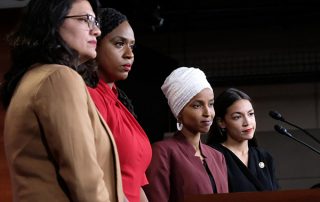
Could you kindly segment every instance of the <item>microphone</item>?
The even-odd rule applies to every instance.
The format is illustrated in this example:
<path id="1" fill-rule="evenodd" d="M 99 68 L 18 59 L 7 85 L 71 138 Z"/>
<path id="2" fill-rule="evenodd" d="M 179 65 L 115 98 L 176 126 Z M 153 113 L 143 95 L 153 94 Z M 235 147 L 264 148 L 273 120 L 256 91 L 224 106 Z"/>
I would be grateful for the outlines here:
<path id="1" fill-rule="evenodd" d="M 302 144 L 315 152 L 320 155 L 320 151 L 311 146 L 304 142 L 300 140 L 295 137 L 290 133 L 288 132 L 286 128 L 283 127 L 278 125 L 274 125 L 274 129 L 279 133 L 288 137 Z"/>
<path id="2" fill-rule="evenodd" d="M 270 112 L 269 110 L 269 114 L 272 118 L 276 120 L 285 121 L 281 114 L 279 112 L 271 110 Z"/>
<path id="3" fill-rule="evenodd" d="M 304 129 L 290 122 L 286 121 L 280 113 L 276 111 L 271 110 L 269 113 L 269 114 L 273 119 L 281 121 L 290 125 L 302 131 L 311 138 L 319 144 L 320 144 L 320 140 L 315 137 L 307 131 Z"/>

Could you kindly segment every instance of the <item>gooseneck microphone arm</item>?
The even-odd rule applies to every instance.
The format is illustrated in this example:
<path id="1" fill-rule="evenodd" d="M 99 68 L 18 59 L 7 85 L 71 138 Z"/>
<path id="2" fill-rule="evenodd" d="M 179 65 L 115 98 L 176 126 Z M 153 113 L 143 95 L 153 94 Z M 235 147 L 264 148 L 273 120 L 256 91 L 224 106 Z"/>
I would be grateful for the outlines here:
<path id="1" fill-rule="evenodd" d="M 319 144 L 320 144 L 320 140 L 315 137 L 306 130 L 290 122 L 286 121 L 280 113 L 276 111 L 272 111 L 272 109 L 269 113 L 269 114 L 273 119 L 281 121 L 290 125 L 302 131 L 311 138 Z"/>
<path id="2" fill-rule="evenodd" d="M 287 129 L 283 127 L 278 125 L 274 125 L 274 129 L 279 133 L 288 137 L 302 144 L 315 152 L 320 155 L 320 151 L 311 146 L 304 142 L 296 138 L 290 133 L 287 130 Z"/>

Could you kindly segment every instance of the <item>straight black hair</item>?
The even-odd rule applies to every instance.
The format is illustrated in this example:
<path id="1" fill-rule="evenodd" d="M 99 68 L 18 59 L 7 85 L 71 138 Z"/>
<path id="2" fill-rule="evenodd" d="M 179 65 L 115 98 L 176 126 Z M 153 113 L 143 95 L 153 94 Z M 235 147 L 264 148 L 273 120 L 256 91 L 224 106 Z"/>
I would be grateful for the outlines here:
<path id="1" fill-rule="evenodd" d="M 227 113 L 227 109 L 234 103 L 239 100 L 244 99 L 249 101 L 252 102 L 250 97 L 247 94 L 240 90 L 235 88 L 228 88 L 227 90 L 223 91 L 220 95 L 216 97 L 214 104 L 215 113 L 215 117 L 211 129 L 208 134 L 207 143 L 208 144 L 221 143 L 225 141 L 226 141 L 227 137 L 226 131 L 222 130 L 219 126 L 218 123 L 218 119 L 223 119 Z M 248 141 L 250 147 L 251 146 L 258 146 L 257 139 L 256 141 L 255 135 L 253 138 Z"/>

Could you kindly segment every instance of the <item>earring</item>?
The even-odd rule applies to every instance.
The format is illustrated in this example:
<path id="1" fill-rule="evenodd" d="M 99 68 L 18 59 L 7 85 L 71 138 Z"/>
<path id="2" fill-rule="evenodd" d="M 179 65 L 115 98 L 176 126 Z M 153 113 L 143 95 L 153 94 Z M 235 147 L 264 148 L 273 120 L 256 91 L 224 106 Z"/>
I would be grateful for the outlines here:
<path id="1" fill-rule="evenodd" d="M 221 136 L 224 136 L 226 132 L 226 129 L 224 128 L 218 128 L 220 129 L 219 132 Z"/>
<path id="2" fill-rule="evenodd" d="M 177 125 L 175 126 L 177 126 L 177 130 L 180 131 L 182 130 L 183 126 L 183 124 L 178 122 L 177 121 Z"/>

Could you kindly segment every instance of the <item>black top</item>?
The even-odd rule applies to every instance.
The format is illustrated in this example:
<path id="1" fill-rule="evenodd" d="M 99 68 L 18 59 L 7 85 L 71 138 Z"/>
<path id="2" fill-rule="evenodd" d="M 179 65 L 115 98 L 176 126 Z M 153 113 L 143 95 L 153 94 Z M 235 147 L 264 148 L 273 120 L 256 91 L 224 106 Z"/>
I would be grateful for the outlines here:
<path id="1" fill-rule="evenodd" d="M 213 175 L 212 174 L 210 171 L 210 170 L 205 160 L 203 160 L 203 164 L 207 172 L 210 179 L 210 180 L 212 187 L 213 193 L 217 193 L 217 190 Z"/>
<path id="2" fill-rule="evenodd" d="M 270 191 L 279 189 L 279 186 L 275 176 L 275 169 L 274 162 L 272 157 L 269 153 L 265 151 L 260 148 L 253 147 L 249 147 L 249 152 L 248 167 L 231 151 L 227 148 L 220 144 L 213 144 L 209 146 L 211 146 L 224 154 L 226 160 L 228 171 L 228 176 L 229 192 L 237 192 L 260 191 Z"/>

